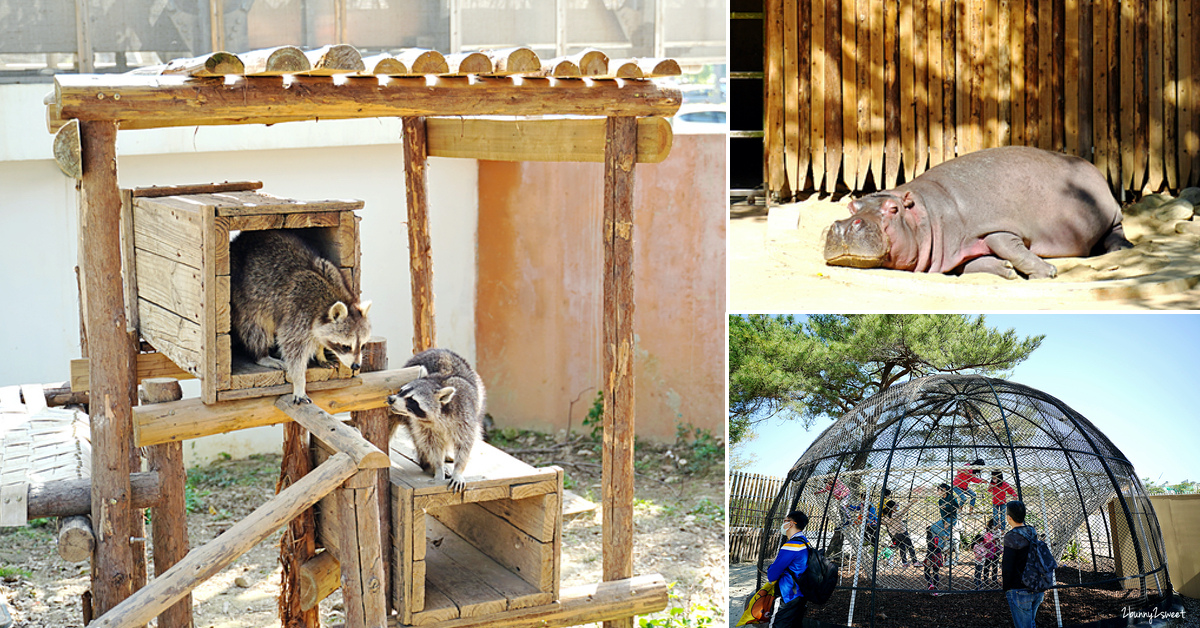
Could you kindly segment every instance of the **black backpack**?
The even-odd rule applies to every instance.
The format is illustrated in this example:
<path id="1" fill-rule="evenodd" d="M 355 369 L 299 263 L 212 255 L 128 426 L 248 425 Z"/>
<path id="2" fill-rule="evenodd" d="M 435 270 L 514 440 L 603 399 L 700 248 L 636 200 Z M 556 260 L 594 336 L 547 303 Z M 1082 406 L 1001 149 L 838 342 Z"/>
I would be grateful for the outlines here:
<path id="1" fill-rule="evenodd" d="M 1028 526 L 1024 526 L 1030 530 L 1030 534 L 1021 534 L 1029 540 L 1029 551 L 1026 566 L 1021 576 L 1022 583 L 1030 590 L 1037 592 L 1042 592 L 1053 587 L 1055 583 L 1055 570 L 1058 566 L 1047 544 L 1038 538 L 1035 531 Z"/>
<path id="2" fill-rule="evenodd" d="M 807 564 L 805 570 L 801 576 L 794 578 L 797 587 L 807 602 L 817 606 L 823 605 L 828 601 L 839 582 L 840 576 L 839 566 L 826 559 L 824 551 L 813 547 L 806 538 L 802 537 L 808 550 Z"/>

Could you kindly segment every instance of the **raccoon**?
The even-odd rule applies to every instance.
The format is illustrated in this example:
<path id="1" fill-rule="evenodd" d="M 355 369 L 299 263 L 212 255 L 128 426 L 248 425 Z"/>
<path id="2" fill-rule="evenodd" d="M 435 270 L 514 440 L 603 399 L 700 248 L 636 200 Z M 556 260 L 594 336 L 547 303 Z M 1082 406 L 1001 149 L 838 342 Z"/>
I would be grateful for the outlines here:
<path id="1" fill-rule="evenodd" d="M 339 361 L 356 372 L 360 367 L 363 344 L 370 338 L 369 302 L 358 302 L 335 264 L 317 255 L 315 250 L 294 233 L 267 230 L 241 232 L 230 244 L 231 286 L 231 323 L 237 339 L 254 360 L 261 365 L 285 370 L 293 386 L 293 403 L 312 403 L 306 392 L 306 371 L 310 360 L 314 357 L 321 366 L 332 367 L 325 350 L 334 354 Z M 277 346 L 280 359 L 269 356 L 271 346 Z"/>
<path id="2" fill-rule="evenodd" d="M 426 375 L 406 384 L 395 394 L 388 397 L 388 405 L 394 416 L 391 432 L 401 423 L 409 429 L 421 468 L 440 481 L 446 479 L 445 463 L 453 461 L 453 471 L 449 477 L 449 484 L 454 491 L 461 492 L 465 487 L 463 472 L 474 444 L 480 438 L 484 414 L 485 390 L 483 382 L 465 359 L 450 350 L 434 348 L 418 353 L 406 363 L 405 367 L 420 366 L 426 370 Z M 453 459 L 446 457 L 452 451 Z"/>

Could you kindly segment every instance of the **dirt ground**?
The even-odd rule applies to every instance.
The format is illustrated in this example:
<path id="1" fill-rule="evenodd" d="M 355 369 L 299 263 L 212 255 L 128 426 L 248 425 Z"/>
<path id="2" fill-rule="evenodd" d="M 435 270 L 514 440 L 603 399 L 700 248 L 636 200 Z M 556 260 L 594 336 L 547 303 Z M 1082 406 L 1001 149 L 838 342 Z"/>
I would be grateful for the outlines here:
<path id="1" fill-rule="evenodd" d="M 712 625 L 724 625 L 726 569 L 724 542 L 724 448 L 711 437 L 680 446 L 653 446 L 640 443 L 636 451 L 635 574 L 660 573 L 671 587 L 667 611 L 649 617 L 661 618 L 678 606 L 697 623 L 711 617 Z M 55 553 L 54 522 L 47 522 L 38 527 L 0 529 L 0 598 L 6 601 L 16 627 L 61 628 L 82 627 L 81 598 L 89 583 L 87 563 L 68 564 Z M 276 605 L 280 575 L 277 532 L 194 591 L 194 617 L 197 628 L 251 628 L 279 626 Z M 189 471 L 190 499 L 196 511 L 188 516 L 191 547 L 198 547 L 222 532 L 272 496 L 279 468 L 279 455 L 270 455 L 223 461 Z M 597 503 L 600 498 L 599 445 L 585 439 L 564 447 L 547 435 L 511 433 L 501 447 L 536 465 L 555 464 L 564 467 L 567 487 Z M 561 587 L 601 582 L 601 513 L 597 510 L 564 522 Z M 322 626 L 345 622 L 339 592 L 321 603 Z"/>
<path id="2" fill-rule="evenodd" d="M 772 208 L 732 206 L 728 234 L 729 283 L 729 309 L 734 312 L 802 311 L 807 312 L 945 310 L 991 311 L 1021 309 L 1109 310 L 1200 309 L 1200 221 L 1169 214 L 1171 197 L 1155 195 L 1125 208 L 1124 229 L 1136 248 L 1096 257 L 1048 260 L 1059 268 L 1058 278 L 1043 280 L 1009 280 L 981 273 L 958 277 L 879 269 L 861 269 L 826 266 L 822 258 L 824 228 L 847 215 L 848 198 L 817 198 Z"/>

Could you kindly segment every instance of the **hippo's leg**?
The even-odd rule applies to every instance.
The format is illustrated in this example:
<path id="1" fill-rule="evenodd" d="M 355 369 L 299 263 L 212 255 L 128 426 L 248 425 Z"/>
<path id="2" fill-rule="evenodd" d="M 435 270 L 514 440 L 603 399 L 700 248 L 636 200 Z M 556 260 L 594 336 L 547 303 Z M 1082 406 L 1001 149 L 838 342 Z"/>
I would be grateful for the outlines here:
<path id="1" fill-rule="evenodd" d="M 1122 223 L 1113 226 L 1100 242 L 1101 253 L 1107 253 L 1125 249 L 1133 248 L 1134 245 L 1125 237 Z"/>
<path id="2" fill-rule="evenodd" d="M 996 256 L 989 255 L 975 258 L 964 263 L 961 267 L 961 273 L 989 273 L 998 275 L 1007 279 L 1016 279 L 1020 277 L 1011 263 Z"/>
<path id="3" fill-rule="evenodd" d="M 985 236 L 984 241 L 997 256 L 1012 263 L 1015 269 L 1028 277 L 1036 279 L 1053 278 L 1057 273 L 1057 268 L 1033 254 L 1020 238 L 1013 233 L 1005 232 L 998 232 Z"/>

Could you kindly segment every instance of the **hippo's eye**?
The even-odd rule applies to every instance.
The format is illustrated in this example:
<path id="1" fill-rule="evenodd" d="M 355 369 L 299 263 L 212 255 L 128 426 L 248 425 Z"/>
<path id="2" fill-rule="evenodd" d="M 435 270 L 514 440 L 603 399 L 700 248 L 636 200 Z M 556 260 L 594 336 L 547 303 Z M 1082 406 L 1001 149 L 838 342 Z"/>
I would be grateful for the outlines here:
<path id="1" fill-rule="evenodd" d="M 416 400 L 410 396 L 405 398 L 406 407 L 411 414 L 419 418 L 425 418 L 425 413 Z"/>

